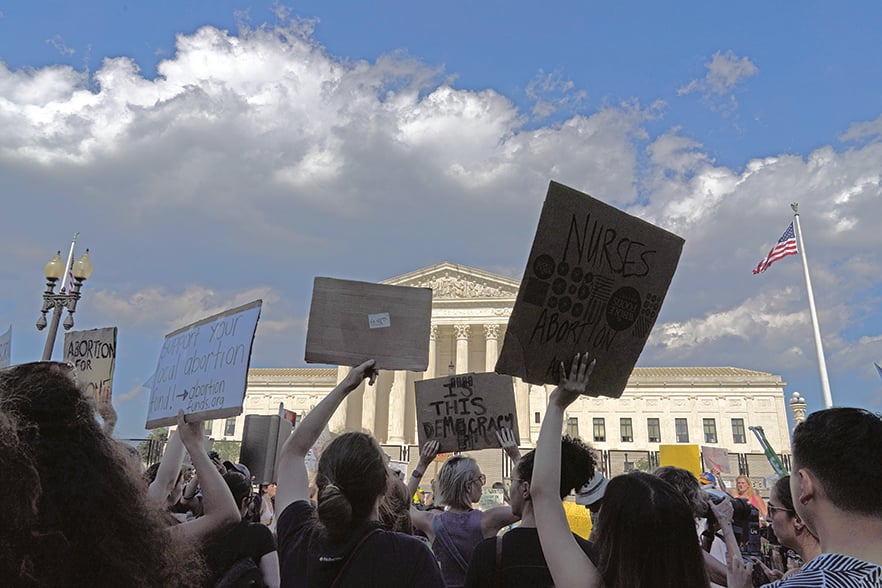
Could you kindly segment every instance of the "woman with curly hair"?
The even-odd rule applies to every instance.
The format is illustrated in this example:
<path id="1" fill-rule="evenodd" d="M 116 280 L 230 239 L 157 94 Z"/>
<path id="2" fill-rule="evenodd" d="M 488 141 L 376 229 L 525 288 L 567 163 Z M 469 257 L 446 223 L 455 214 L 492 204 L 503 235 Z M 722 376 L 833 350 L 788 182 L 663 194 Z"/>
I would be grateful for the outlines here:
<path id="1" fill-rule="evenodd" d="M 140 587 L 169 586 L 200 586 L 203 566 L 192 541 L 176 541 L 185 534 L 170 534 L 158 510 L 148 499 L 146 489 L 119 444 L 104 432 L 89 401 L 77 385 L 68 365 L 55 362 L 35 362 L 0 370 L 0 410 L 3 414 L 2 452 L 6 464 L 9 456 L 18 460 L 27 481 L 23 493 L 22 479 L 5 475 L 0 486 L 4 499 L 16 495 L 30 503 L 19 515 L 18 526 L 0 525 L 0 545 L 5 545 L 14 537 L 30 547 L 17 556 L 19 568 L 16 584 L 46 586 L 117 586 Z"/>

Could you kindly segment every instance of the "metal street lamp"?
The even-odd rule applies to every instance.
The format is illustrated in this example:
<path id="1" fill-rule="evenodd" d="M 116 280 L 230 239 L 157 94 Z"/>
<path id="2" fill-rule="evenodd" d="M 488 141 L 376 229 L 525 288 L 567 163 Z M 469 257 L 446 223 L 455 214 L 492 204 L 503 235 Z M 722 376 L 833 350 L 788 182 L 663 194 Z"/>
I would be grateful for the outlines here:
<path id="1" fill-rule="evenodd" d="M 52 316 L 42 357 L 43 362 L 50 360 L 53 350 L 60 318 L 63 309 L 67 309 L 68 315 L 63 324 L 65 330 L 71 329 L 74 325 L 73 314 L 76 309 L 77 302 L 80 298 L 80 290 L 84 281 L 89 278 L 94 268 L 89 257 L 89 249 L 72 265 L 73 284 L 70 292 L 66 294 L 62 291 L 55 293 L 54 289 L 57 281 L 63 276 L 65 267 L 60 256 L 60 251 L 45 265 L 44 271 L 47 282 L 41 310 L 41 315 L 36 324 L 37 330 L 43 330 L 47 325 L 46 316 L 49 310 L 53 310 Z"/>

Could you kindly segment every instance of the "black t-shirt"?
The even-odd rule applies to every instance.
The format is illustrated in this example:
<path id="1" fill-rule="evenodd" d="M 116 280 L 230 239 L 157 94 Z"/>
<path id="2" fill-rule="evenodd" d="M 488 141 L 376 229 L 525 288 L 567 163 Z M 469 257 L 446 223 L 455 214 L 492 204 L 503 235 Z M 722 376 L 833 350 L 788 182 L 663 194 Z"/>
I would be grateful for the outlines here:
<path id="1" fill-rule="evenodd" d="M 210 542 L 204 550 L 206 564 L 209 570 L 212 586 L 235 562 L 250 556 L 258 566 L 262 557 L 268 553 L 276 550 L 275 540 L 268 526 L 243 520 L 224 536 Z"/>
<path id="2" fill-rule="evenodd" d="M 347 568 L 339 584 L 340 587 L 377 588 L 444 588 L 444 582 L 433 554 L 423 541 L 406 534 L 379 530 L 379 522 L 369 522 L 358 529 L 342 544 L 330 543 L 319 531 L 315 507 L 309 501 L 297 501 L 286 507 L 277 520 L 281 581 L 282 588 L 322 588 L 331 586 L 349 554 L 365 534 L 374 532 L 362 545 Z"/>
<path id="3" fill-rule="evenodd" d="M 509 531 L 502 536 L 502 567 L 501 586 L 508 588 L 526 588 L 553 587 L 553 581 L 544 557 L 536 528 L 523 528 L 519 527 Z M 465 588 L 476 588 L 493 586 L 496 567 L 496 537 L 482 540 L 474 550 L 466 575 Z M 595 551 L 592 543 L 574 534 L 579 545 L 588 557 L 596 563 Z"/>

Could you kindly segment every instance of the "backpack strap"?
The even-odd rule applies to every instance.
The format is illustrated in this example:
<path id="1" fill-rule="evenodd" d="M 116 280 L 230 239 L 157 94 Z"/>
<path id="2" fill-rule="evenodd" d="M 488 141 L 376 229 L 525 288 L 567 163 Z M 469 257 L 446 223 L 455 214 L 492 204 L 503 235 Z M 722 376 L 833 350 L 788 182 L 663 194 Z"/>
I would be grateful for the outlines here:
<path id="1" fill-rule="evenodd" d="M 497 535 L 495 543 L 495 557 L 494 580 L 494 588 L 502 588 L 503 584 L 502 578 L 503 574 L 502 557 L 502 551 L 504 534 L 503 536 Z"/>
<path id="2" fill-rule="evenodd" d="M 378 528 L 374 528 L 363 536 L 350 552 L 347 556 L 340 570 L 331 585 L 331 588 L 337 588 L 349 565 L 351 563 L 355 556 L 371 536 L 375 535 L 382 530 Z"/>
<path id="3" fill-rule="evenodd" d="M 448 552 L 457 565 L 465 572 L 468 568 L 468 564 L 454 543 L 440 515 L 436 515 L 432 521 L 432 527 L 435 534 L 435 542 L 440 544 L 443 549 Z"/>

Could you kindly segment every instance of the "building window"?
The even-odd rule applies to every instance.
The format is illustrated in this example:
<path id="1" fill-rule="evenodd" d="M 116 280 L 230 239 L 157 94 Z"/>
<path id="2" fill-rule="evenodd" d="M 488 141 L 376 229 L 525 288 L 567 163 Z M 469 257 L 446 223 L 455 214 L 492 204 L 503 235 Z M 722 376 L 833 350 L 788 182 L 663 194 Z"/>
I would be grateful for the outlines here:
<path id="1" fill-rule="evenodd" d="M 595 417 L 593 420 L 593 440 L 601 442 L 605 441 L 606 436 L 605 427 L 605 423 L 604 418 L 600 417 L 601 418 Z"/>
<path id="2" fill-rule="evenodd" d="M 675 418 L 675 423 L 676 443 L 689 443 L 689 437 L 687 419 L 683 418 Z"/>
<path id="3" fill-rule="evenodd" d="M 226 419 L 225 424 L 224 436 L 230 437 L 235 435 L 236 421 L 236 417 L 231 417 Z"/>
<path id="4" fill-rule="evenodd" d="M 567 422 L 567 433 L 570 437 L 577 438 L 579 437 L 578 417 L 568 417 Z"/>
<path id="5" fill-rule="evenodd" d="M 703 427 L 704 437 L 705 443 L 717 443 L 717 431 L 716 426 L 715 419 L 711 418 L 704 418 L 703 421 Z"/>
<path id="6" fill-rule="evenodd" d="M 534 422 L 537 424 L 541 424 L 541 413 L 539 412 L 535 412 L 534 415 Z"/>
<path id="7" fill-rule="evenodd" d="M 732 426 L 733 439 L 734 443 L 743 444 L 747 442 L 745 433 L 744 420 L 743 418 L 734 418 L 731 420 Z"/>
<path id="8" fill-rule="evenodd" d="M 648 441 L 654 443 L 661 443 L 660 423 L 658 418 L 647 418 Z"/>
<path id="9" fill-rule="evenodd" d="M 620 424 L 621 442 L 633 442 L 633 433 L 632 418 L 620 418 Z"/>
<path id="10" fill-rule="evenodd" d="M 209 420 L 208 421 L 204 421 L 203 428 L 203 434 L 207 436 L 211 436 L 212 432 L 212 429 L 213 421 Z"/>

